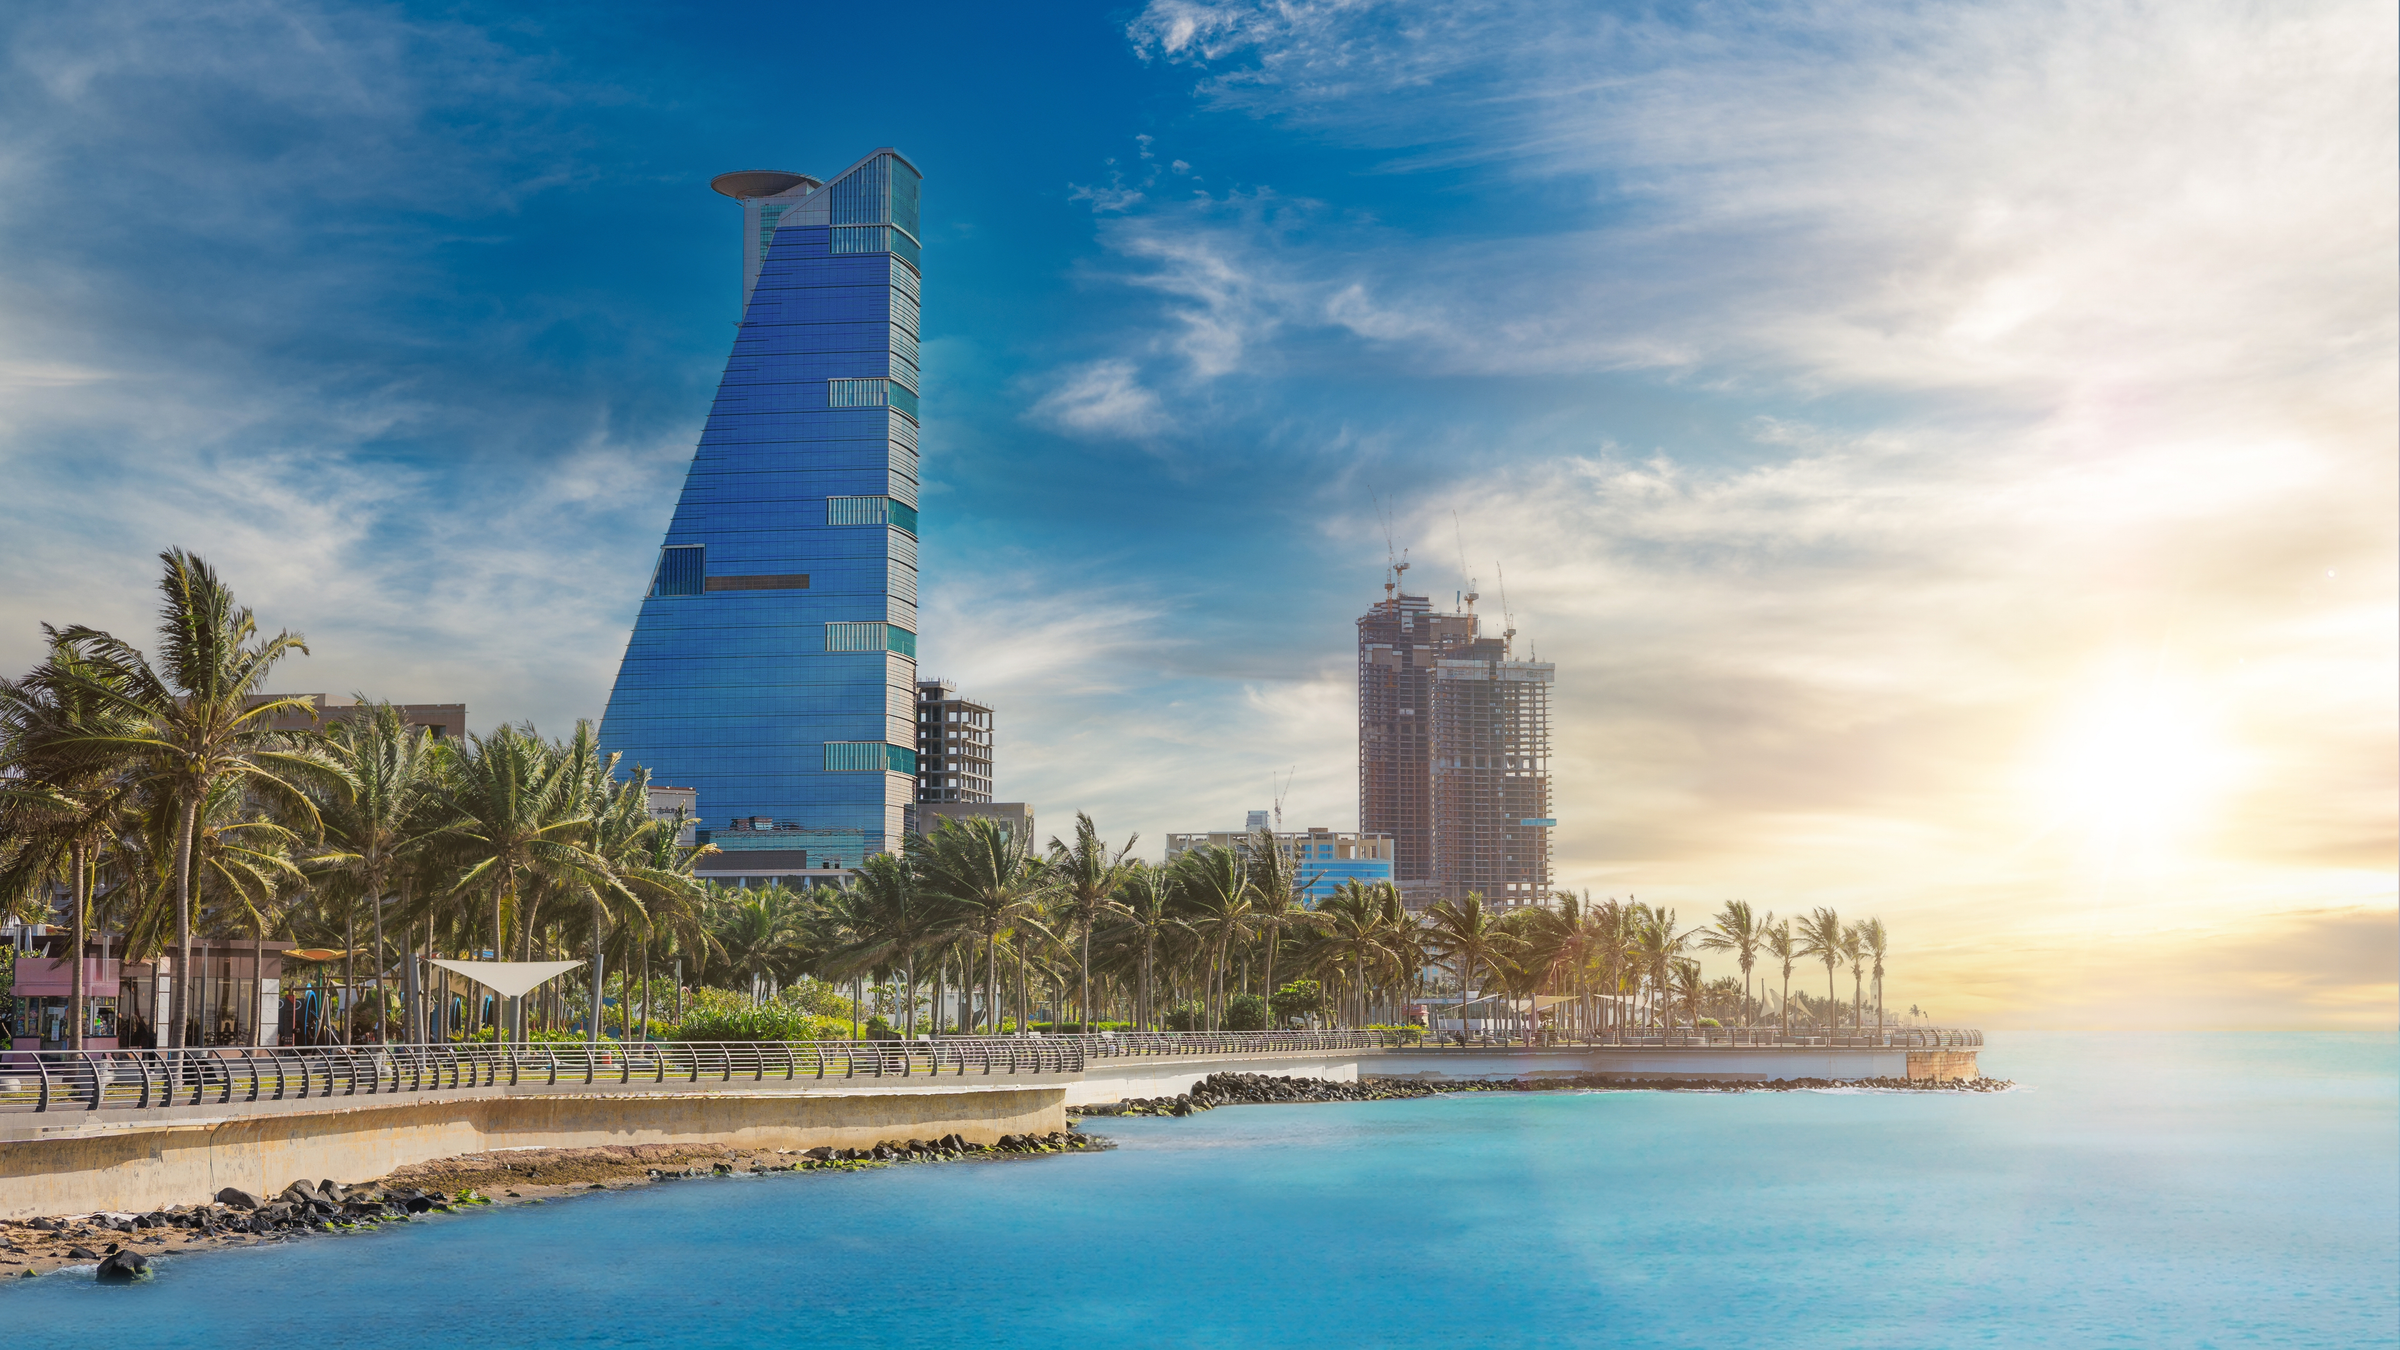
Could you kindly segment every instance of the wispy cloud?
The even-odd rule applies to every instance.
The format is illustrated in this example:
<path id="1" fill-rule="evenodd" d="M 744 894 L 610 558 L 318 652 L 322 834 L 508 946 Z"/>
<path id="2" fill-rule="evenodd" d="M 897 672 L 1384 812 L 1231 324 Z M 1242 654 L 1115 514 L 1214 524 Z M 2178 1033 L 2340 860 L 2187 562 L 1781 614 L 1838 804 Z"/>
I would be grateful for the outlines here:
<path id="1" fill-rule="evenodd" d="M 1101 360 L 1077 366 L 1060 373 L 1052 387 L 1037 400 L 1028 413 L 1036 420 L 1074 434 L 1108 436 L 1139 440 L 1157 435 L 1167 424 L 1157 395 L 1141 383 L 1139 368 L 1127 360 Z"/>
<path id="2" fill-rule="evenodd" d="M 1387 154 L 1387 170 L 1467 170 L 1466 192 L 1491 194 L 1494 214 L 1474 238 L 1387 244 L 1378 260 L 1330 249 L 1385 290 L 1439 298 L 1448 320 L 1420 327 L 1431 361 L 1486 371 L 1769 363 L 1791 378 L 1912 387 L 2055 390 L 2100 379 L 2181 385 L 2321 371 L 2328 360 L 2379 370 L 2394 334 L 2392 161 L 2395 147 L 2394 17 L 2359 5 L 1702 6 L 1680 21 L 1538 5 L 1206 4 L 1161 0 L 1131 25 L 1139 50 L 1205 70 L 1199 93 L 1216 105 Z"/>

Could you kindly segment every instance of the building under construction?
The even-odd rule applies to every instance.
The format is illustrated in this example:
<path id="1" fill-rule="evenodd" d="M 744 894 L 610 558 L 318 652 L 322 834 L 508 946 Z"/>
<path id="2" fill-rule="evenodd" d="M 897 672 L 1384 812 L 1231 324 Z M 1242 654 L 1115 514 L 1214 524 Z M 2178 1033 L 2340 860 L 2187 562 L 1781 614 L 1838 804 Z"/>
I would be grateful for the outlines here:
<path id="1" fill-rule="evenodd" d="M 1501 907 L 1536 902 L 1549 892 L 1550 874 L 1549 690 L 1555 676 L 1554 664 L 1513 658 L 1514 628 L 1497 637 L 1482 637 L 1471 591 L 1457 612 L 1434 614 L 1428 598 L 1400 592 L 1404 563 L 1386 584 L 1386 597 L 1358 620 L 1360 831 L 1392 836 L 1395 879 L 1411 906 L 1477 891 Z"/>

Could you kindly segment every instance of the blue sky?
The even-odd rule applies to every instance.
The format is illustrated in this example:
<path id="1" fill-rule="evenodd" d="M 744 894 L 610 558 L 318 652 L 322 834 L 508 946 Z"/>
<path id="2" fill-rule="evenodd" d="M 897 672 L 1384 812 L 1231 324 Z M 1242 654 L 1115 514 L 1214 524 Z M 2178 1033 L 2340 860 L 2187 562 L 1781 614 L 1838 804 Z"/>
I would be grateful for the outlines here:
<path id="1" fill-rule="evenodd" d="M 1381 592 L 1387 523 L 1420 588 L 1447 599 L 1470 574 L 1559 665 L 1559 880 L 1703 911 L 1725 898 L 1883 914 L 1916 963 L 1893 989 L 1959 1015 L 2090 1020 L 2206 1016 L 2387 1024 L 2393 1009 L 2395 654 L 2394 15 L 2378 4 L 1555 5 L 1156 1 L 1146 7 L 438 6 L 255 3 L 18 7 L 0 25 L 0 559 L 0 662 L 29 664 L 42 620 L 145 630 L 154 552 L 181 543 L 217 561 L 268 620 L 310 635 L 292 687 L 469 702 L 477 724 L 597 715 L 729 340 L 738 286 L 736 210 L 705 183 L 734 167 L 827 172 L 890 143 L 927 172 L 925 665 L 1002 708 L 999 784 L 1057 826 L 1087 808 L 1115 833 L 1228 827 L 1289 771 L 1292 824 L 1355 824 L 1351 618 Z"/>

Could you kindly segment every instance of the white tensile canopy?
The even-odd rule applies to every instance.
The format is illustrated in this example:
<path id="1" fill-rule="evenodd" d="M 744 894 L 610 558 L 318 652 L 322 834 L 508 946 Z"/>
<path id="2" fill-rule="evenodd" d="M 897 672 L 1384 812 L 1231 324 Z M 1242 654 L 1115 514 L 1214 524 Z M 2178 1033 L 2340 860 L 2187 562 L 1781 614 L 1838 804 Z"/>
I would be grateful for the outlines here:
<path id="1" fill-rule="evenodd" d="M 502 997 L 518 998 L 551 979 L 586 963 L 580 960 L 543 962 L 466 961 L 434 958 L 429 963 L 462 975 L 489 988 Z"/>

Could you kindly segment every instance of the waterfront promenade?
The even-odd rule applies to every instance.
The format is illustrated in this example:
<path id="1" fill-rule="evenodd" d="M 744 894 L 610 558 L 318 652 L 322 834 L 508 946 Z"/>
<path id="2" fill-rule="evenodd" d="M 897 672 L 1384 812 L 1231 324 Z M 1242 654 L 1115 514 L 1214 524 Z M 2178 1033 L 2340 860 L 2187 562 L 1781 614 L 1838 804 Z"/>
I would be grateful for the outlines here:
<path id="1" fill-rule="evenodd" d="M 947 1038 L 926 1041 L 469 1045 L 12 1053 L 0 1073 L 0 1218 L 161 1207 L 207 1198 L 228 1185 L 270 1194 L 297 1177 L 369 1178 L 415 1162 L 495 1149 L 630 1144 L 722 1144 L 764 1149 L 867 1146 L 886 1138 L 955 1135 L 976 1143 L 1064 1128 L 1067 1107 L 1178 1094 L 1209 1074 L 1234 1072 L 1355 1082 L 1361 1075 L 1441 1080 L 1578 1077 L 1732 1080 L 1973 1077 L 1977 1032 L 1908 1030 L 1799 1043 L 1737 1033 L 1649 1038 L 1656 1043 L 1548 1044 L 1532 1049 L 1494 1040 L 1428 1045 L 1402 1034 L 1367 1032 L 1183 1033 L 1045 1038 Z"/>

